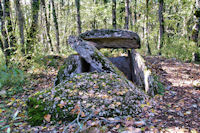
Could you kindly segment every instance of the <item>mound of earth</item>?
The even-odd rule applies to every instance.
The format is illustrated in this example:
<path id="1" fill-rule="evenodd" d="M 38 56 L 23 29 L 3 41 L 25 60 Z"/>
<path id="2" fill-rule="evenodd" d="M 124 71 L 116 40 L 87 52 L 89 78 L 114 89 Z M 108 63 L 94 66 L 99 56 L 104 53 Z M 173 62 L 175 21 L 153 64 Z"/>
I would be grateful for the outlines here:
<path id="1" fill-rule="evenodd" d="M 65 80 L 65 81 L 53 88 L 50 88 L 37 93 L 30 97 L 27 102 L 28 108 L 27 108 L 29 119 L 30 125 L 40 125 L 45 122 L 49 122 L 70 121 L 74 120 L 81 111 L 81 117 L 86 117 L 93 113 L 98 116 L 108 117 L 123 116 L 135 116 L 140 114 L 142 110 L 140 105 L 146 101 L 147 97 L 145 93 L 139 89 L 135 87 L 130 86 L 126 80 L 122 80 L 119 75 L 104 72 L 100 73 L 92 72 L 94 73 L 85 73 L 77 74 Z"/>

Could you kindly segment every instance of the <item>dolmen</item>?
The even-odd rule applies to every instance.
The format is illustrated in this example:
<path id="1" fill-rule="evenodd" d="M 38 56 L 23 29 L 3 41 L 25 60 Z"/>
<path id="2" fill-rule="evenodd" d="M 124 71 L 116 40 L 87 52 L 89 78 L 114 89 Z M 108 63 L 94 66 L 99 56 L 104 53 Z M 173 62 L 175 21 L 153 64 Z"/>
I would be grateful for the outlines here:
<path id="1" fill-rule="evenodd" d="M 70 36 L 68 41 L 70 45 L 73 49 L 77 51 L 78 55 L 70 55 L 66 60 L 57 77 L 55 84 L 56 85 L 65 80 L 66 76 L 67 77 L 73 76 L 74 74 L 87 72 L 91 72 L 95 71 L 100 72 L 106 71 L 107 72 L 111 72 L 110 70 L 106 70 L 103 66 L 111 63 L 121 71 L 125 75 L 127 79 L 131 81 L 138 86 L 140 86 L 148 95 L 153 96 L 158 93 L 158 87 L 154 77 L 150 69 L 141 55 L 134 50 L 141 48 L 140 40 L 139 36 L 135 32 L 124 30 L 115 30 L 103 29 L 99 30 L 94 30 L 83 33 L 78 37 L 74 37 Z M 118 49 L 120 48 L 128 50 L 128 56 L 123 56 L 106 58 L 110 61 L 109 62 L 105 62 L 106 57 L 101 54 L 98 50 L 102 48 L 107 48 Z M 104 60 L 98 59 L 98 57 L 104 58 Z M 76 69 L 72 66 L 77 66 Z M 100 69 L 99 66 L 103 68 Z M 74 69 L 74 71 L 71 70 Z"/>
<path id="2" fill-rule="evenodd" d="M 55 80 L 54 87 L 48 88 L 29 97 L 27 103 L 28 107 L 27 110 L 29 117 L 28 121 L 32 125 L 38 125 L 44 123 L 52 123 L 62 121 L 70 122 L 76 119 L 81 120 L 80 117 L 82 117 L 82 120 L 90 116 L 103 117 L 123 117 L 130 116 L 134 117 L 139 116 L 143 109 L 141 105 L 145 103 L 149 98 L 157 94 L 159 87 L 157 80 L 146 64 L 142 56 L 134 50 L 141 47 L 139 35 L 131 31 L 121 30 L 113 30 L 103 29 L 101 30 L 96 30 L 88 31 L 77 36 L 69 36 L 68 43 L 77 53 L 69 56 L 65 61 L 62 67 L 61 67 Z M 98 50 L 104 48 L 111 48 L 115 49 L 122 48 L 128 50 L 128 56 L 113 57 L 107 58 Z"/>

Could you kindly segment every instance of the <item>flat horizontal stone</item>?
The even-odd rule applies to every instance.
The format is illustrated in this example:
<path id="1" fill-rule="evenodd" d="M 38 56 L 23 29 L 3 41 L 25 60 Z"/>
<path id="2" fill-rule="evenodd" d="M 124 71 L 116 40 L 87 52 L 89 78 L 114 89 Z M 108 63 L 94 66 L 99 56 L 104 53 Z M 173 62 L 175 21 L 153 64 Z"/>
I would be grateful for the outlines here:
<path id="1" fill-rule="evenodd" d="M 103 29 L 99 30 L 94 30 L 88 31 L 84 33 L 80 34 L 80 38 L 87 41 L 94 42 L 92 43 L 96 48 L 100 49 L 101 48 L 118 48 L 133 49 L 137 49 L 141 47 L 140 43 L 140 39 L 137 33 L 131 31 L 123 30 L 116 30 Z"/>

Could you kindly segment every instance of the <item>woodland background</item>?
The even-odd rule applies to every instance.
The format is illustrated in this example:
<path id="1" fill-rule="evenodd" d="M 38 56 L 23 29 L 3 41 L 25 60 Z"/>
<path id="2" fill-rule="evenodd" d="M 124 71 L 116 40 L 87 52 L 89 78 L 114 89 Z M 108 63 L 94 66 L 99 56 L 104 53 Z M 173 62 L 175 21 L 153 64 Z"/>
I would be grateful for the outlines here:
<path id="1" fill-rule="evenodd" d="M 136 50 L 145 56 L 161 56 L 165 58 L 174 58 L 171 60 L 180 60 L 186 62 L 198 61 L 200 53 L 199 37 L 200 23 L 200 0 L 0 0 L 0 92 L 1 96 L 0 111 L 0 117 L 2 112 L 6 113 L 1 116 L 8 120 L 2 127 L 0 120 L 0 127 L 5 129 L 11 126 L 13 117 L 12 117 L 14 110 L 3 106 L 12 103 L 19 96 L 18 93 L 21 92 L 32 93 L 32 89 L 45 88 L 53 84 L 49 81 L 54 78 L 60 63 L 70 54 L 75 53 L 70 47 L 67 42 L 69 35 L 77 35 L 88 30 L 97 29 L 126 29 L 136 32 L 140 36 L 142 49 Z M 103 49 L 102 52 L 107 56 L 118 56 L 126 52 L 123 50 L 107 50 Z M 193 77 L 199 78 L 197 74 L 198 66 Z M 49 69 L 49 66 L 53 66 L 56 71 Z M 193 65 L 188 65 L 191 69 Z M 46 78 L 44 73 L 48 73 Z M 187 73 L 191 74 L 189 69 Z M 186 69 L 188 67 L 182 66 Z M 177 67 L 175 64 L 173 67 Z"/>

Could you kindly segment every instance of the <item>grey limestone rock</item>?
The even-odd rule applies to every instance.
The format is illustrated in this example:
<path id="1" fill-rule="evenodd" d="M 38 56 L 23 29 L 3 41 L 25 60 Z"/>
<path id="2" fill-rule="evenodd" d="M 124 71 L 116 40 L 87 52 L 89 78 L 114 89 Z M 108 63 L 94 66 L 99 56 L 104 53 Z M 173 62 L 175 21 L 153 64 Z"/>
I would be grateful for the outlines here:
<path id="1" fill-rule="evenodd" d="M 134 70 L 133 75 L 134 73 L 133 78 L 134 76 L 133 81 L 133 82 L 137 84 L 136 85 L 141 87 L 145 89 L 143 90 L 148 93 L 147 94 L 151 96 L 155 96 L 155 93 L 156 95 L 159 88 L 158 83 L 158 81 L 156 81 L 152 73 L 150 68 L 148 68 L 144 59 L 141 55 L 134 50 L 131 51 L 131 56 L 133 64 L 133 69 L 134 67 L 133 72 Z"/>
<path id="2" fill-rule="evenodd" d="M 57 77 L 54 84 L 55 86 L 62 82 L 63 81 L 67 79 L 65 78 L 71 77 L 75 74 L 81 73 L 83 72 L 82 61 L 80 56 L 78 55 L 70 55 L 65 61 L 63 65 L 60 69 L 58 73 Z"/>
<path id="3" fill-rule="evenodd" d="M 106 29 L 102 29 L 100 30 L 94 30 L 88 31 L 84 33 L 80 34 L 80 38 L 89 41 L 94 43 L 90 43 L 93 44 L 96 48 L 100 49 L 101 48 L 120 48 L 135 49 L 140 48 L 140 39 L 137 33 L 131 31 L 123 30 L 114 30 Z"/>

